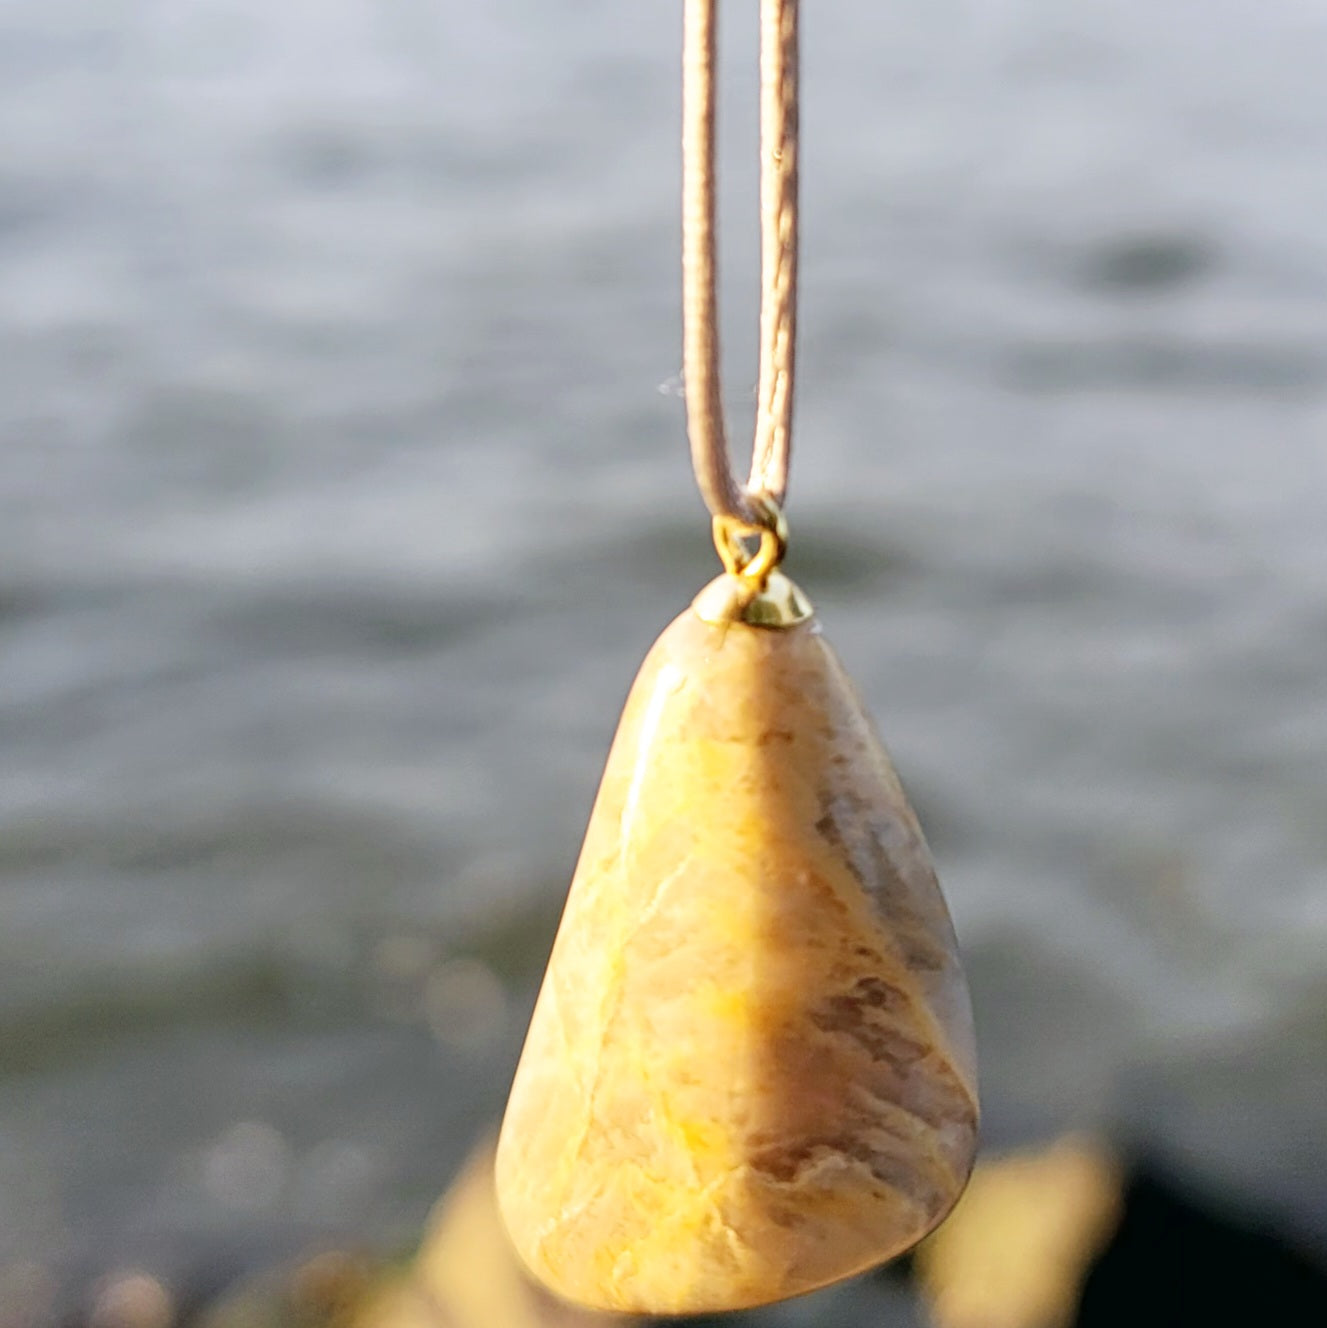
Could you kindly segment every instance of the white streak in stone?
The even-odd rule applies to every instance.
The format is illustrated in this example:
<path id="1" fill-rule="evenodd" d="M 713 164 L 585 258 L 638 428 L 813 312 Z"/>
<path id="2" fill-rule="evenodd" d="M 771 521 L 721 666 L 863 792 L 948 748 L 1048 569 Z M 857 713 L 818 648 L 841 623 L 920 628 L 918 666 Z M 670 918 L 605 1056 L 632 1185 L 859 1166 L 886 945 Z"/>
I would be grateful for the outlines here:
<path id="1" fill-rule="evenodd" d="M 656 736 L 669 700 L 685 681 L 685 673 L 674 664 L 666 662 L 661 665 L 647 709 L 642 721 L 638 739 L 638 755 L 624 804 L 621 822 L 622 844 L 629 845 L 632 841 L 632 832 L 643 785 L 650 766 Z"/>

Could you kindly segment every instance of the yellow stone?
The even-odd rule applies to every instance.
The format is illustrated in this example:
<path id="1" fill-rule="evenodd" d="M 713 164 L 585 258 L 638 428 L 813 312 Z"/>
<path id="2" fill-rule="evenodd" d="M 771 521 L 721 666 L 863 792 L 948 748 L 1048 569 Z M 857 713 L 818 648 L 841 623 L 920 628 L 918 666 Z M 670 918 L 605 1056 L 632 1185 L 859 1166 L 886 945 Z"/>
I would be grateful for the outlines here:
<path id="1" fill-rule="evenodd" d="M 509 1100 L 495 1164 L 500 1209 L 516 1250 L 533 1273 L 560 1296 L 591 1308 L 658 1314 L 738 1309 L 810 1291 L 900 1254 L 937 1226 L 963 1190 L 975 1153 L 978 1116 L 971 1011 L 953 933 L 920 827 L 857 695 L 814 620 L 783 629 L 706 622 L 688 609 L 658 639 L 633 685 L 610 755 Z"/>

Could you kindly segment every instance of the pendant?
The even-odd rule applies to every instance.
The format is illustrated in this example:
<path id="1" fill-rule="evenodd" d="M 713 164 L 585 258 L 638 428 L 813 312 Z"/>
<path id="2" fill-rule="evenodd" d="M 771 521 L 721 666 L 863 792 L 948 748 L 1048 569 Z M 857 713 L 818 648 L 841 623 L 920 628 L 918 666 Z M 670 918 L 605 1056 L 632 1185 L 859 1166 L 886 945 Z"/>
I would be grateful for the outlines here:
<path id="1" fill-rule="evenodd" d="M 719 576 L 657 640 L 634 682 L 613 743 L 509 1099 L 495 1163 L 500 1208 L 516 1250 L 532 1272 L 561 1297 L 591 1308 L 662 1315 L 740 1309 L 811 1291 L 901 1254 L 941 1222 L 964 1188 L 976 1151 L 978 1114 L 972 1014 L 954 935 L 923 835 L 867 713 L 799 590 L 772 566 L 752 575 L 742 573 Z"/>

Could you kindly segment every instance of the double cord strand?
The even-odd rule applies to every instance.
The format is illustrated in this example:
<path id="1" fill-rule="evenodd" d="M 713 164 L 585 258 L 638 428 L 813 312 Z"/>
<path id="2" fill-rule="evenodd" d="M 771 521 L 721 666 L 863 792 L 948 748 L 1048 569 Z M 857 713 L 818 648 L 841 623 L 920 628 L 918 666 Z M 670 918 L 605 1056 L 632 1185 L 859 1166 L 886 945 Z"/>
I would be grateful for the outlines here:
<path id="1" fill-rule="evenodd" d="M 746 486 L 737 482 L 729 458 L 723 417 L 717 322 L 715 197 L 715 136 L 716 0 L 685 0 L 683 75 L 683 368 L 693 467 L 702 496 L 712 514 L 751 528 L 769 528 L 783 502 L 787 489 L 793 401 L 797 262 L 798 0 L 761 0 L 761 304 L 758 397 L 752 465 Z"/>

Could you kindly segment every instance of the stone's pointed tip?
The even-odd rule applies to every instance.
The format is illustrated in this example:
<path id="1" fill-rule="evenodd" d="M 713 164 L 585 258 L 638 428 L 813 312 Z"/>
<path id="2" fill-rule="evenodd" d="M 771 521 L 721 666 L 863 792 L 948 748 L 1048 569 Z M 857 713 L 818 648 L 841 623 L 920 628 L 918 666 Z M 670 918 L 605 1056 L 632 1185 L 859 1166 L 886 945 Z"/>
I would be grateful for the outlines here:
<path id="1" fill-rule="evenodd" d="M 618 727 L 509 1100 L 495 1166 L 502 1216 L 523 1263 L 560 1297 L 593 1308 L 663 1315 L 741 1309 L 812 1291 L 901 1254 L 939 1224 L 963 1189 L 976 1150 L 977 1106 L 971 1011 L 951 926 L 923 837 L 891 764 L 836 656 L 817 630 L 745 630 L 736 619 L 712 623 L 688 610 L 665 631 L 642 666 Z"/>
<path id="2" fill-rule="evenodd" d="M 703 588 L 693 601 L 693 610 L 702 621 L 715 625 L 740 622 L 753 626 L 776 629 L 793 627 L 808 621 L 814 616 L 814 609 L 800 588 L 778 569 L 769 573 L 764 587 L 753 593 L 753 588 L 743 577 L 727 573 L 720 575 Z"/>

